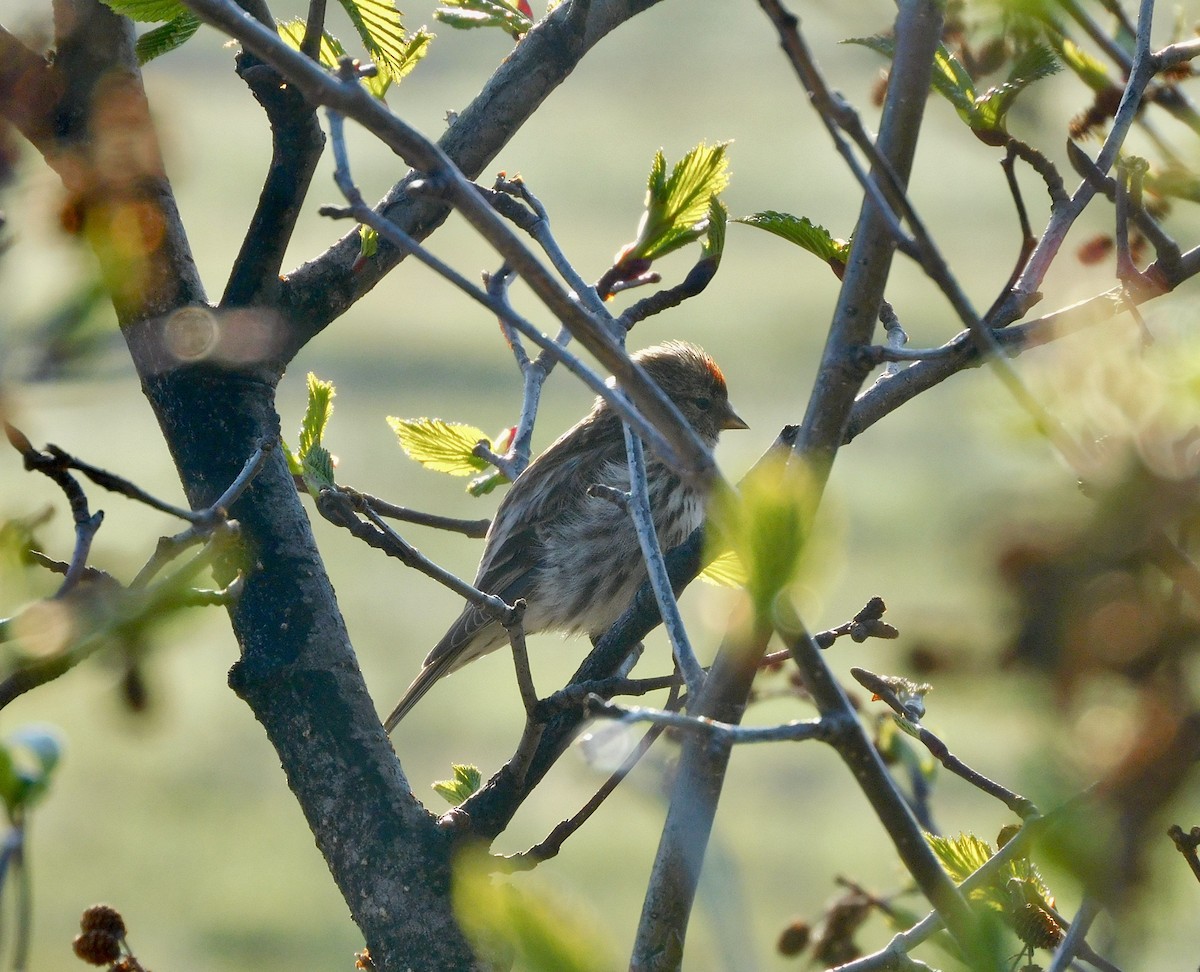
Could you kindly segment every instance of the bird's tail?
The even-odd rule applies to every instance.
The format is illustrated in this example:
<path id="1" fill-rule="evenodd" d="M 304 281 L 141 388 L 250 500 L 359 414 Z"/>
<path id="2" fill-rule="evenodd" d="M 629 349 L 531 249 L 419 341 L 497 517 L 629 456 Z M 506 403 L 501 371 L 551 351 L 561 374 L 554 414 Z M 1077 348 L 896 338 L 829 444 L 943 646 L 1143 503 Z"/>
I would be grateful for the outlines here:
<path id="1" fill-rule="evenodd" d="M 468 606 L 426 658 L 422 668 L 384 723 L 385 730 L 389 733 L 430 689 L 442 677 L 462 667 L 475 659 L 496 649 L 507 642 L 507 636 L 503 628 L 480 608 Z"/>
<path id="2" fill-rule="evenodd" d="M 449 673 L 455 667 L 455 662 L 460 660 L 458 653 L 445 653 L 426 664 L 407 689 L 402 697 L 384 722 L 384 728 L 389 734 L 440 678 Z"/>

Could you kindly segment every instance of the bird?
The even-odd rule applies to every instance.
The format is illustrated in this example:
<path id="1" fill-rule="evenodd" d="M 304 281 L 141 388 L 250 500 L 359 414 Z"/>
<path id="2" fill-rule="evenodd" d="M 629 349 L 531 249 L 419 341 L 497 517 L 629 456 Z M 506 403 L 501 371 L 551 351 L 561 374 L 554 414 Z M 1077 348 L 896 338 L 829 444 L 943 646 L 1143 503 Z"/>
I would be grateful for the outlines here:
<path id="1" fill-rule="evenodd" d="M 596 637 L 611 627 L 648 575 L 630 514 L 613 501 L 587 493 L 593 483 L 629 491 L 630 481 L 621 417 L 599 396 L 590 411 L 525 468 L 500 503 L 488 531 L 474 586 L 509 603 L 524 598 L 523 629 L 528 634 L 553 630 Z M 696 345 L 672 340 L 631 355 L 671 400 L 709 449 L 724 430 L 749 428 L 729 403 L 726 381 L 714 359 Z M 509 643 L 505 627 L 488 612 L 469 603 L 426 658 L 421 670 L 383 724 L 389 734 L 440 678 Z M 681 543 L 704 520 L 703 492 L 681 478 L 650 451 L 645 454 L 651 513 L 664 552 Z"/>

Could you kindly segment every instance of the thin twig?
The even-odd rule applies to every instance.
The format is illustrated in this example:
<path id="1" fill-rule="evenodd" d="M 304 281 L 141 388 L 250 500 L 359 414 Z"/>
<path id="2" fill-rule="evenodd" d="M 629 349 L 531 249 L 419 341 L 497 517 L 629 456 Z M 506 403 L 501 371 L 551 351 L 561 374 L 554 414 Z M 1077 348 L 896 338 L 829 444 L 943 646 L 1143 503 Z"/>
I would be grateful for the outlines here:
<path id="1" fill-rule="evenodd" d="M 1056 950 L 1047 972 L 1066 972 L 1083 945 L 1088 931 L 1100 909 L 1098 903 L 1090 897 L 1084 897 L 1065 937 Z"/>
<path id="2" fill-rule="evenodd" d="M 523 226 L 542 248 L 554 267 L 579 299 L 588 305 L 589 309 L 603 319 L 612 317 L 593 285 L 588 284 L 566 257 L 553 235 L 547 210 L 540 200 L 529 189 L 526 183 L 520 178 L 512 180 L 498 178 L 493 188 L 499 192 L 518 197 L 529 206 L 536 218 Z"/>
<path id="3" fill-rule="evenodd" d="M 365 523 L 355 515 L 355 508 L 350 498 L 337 489 L 323 488 L 316 499 L 316 508 L 330 522 L 345 529 L 370 546 L 418 570 L 447 587 L 506 626 L 516 618 L 515 608 L 496 596 L 483 592 L 427 558 L 392 529 L 368 506 L 362 512 L 369 522 Z"/>
<path id="4" fill-rule="evenodd" d="M 1011 312 L 1018 317 L 1040 297 L 1039 289 L 1069 230 L 1096 192 L 1091 183 L 1085 180 L 1076 190 L 1069 203 L 1054 210 L 1046 227 L 1020 278 L 1012 289 L 1008 306 L 998 309 L 999 314 L 1006 316 Z M 1110 169 L 1142 104 L 1142 97 L 1156 70 L 1149 45 L 1154 5 L 1153 0 L 1141 0 L 1139 11 L 1135 51 L 1130 67 L 1128 80 L 1110 130 L 1095 161 L 1096 167 L 1104 174 Z"/>
<path id="5" fill-rule="evenodd" d="M 499 859 L 496 869 L 508 872 L 525 871 L 533 868 L 539 863 L 557 855 L 565 841 L 576 832 L 594 813 L 640 761 L 667 727 L 662 725 L 656 725 L 651 727 L 618 767 L 579 811 L 556 826 L 545 839 L 524 852 Z M 666 711 L 672 711 L 678 703 L 678 693 L 674 689 L 665 706 Z"/>
<path id="6" fill-rule="evenodd" d="M 974 770 L 950 752 L 943 741 L 920 724 L 921 713 L 914 712 L 911 705 L 906 705 L 894 692 L 890 681 L 862 668 L 851 668 L 851 674 L 857 681 L 890 707 L 901 720 L 901 727 L 916 737 L 944 767 L 988 795 L 1002 802 L 1023 820 L 1038 816 L 1040 812 L 1034 803 Z"/>
<path id="7" fill-rule="evenodd" d="M 589 715 L 616 719 L 628 723 L 642 722 L 711 735 L 733 744 L 815 740 L 828 741 L 843 730 L 839 717 L 799 720 L 767 727 L 747 727 L 684 714 L 643 707 L 625 706 L 594 696 L 588 708 Z"/>
<path id="8" fill-rule="evenodd" d="M 1180 825 L 1172 825 L 1168 830 L 1168 835 L 1184 858 L 1196 879 L 1200 882 L 1200 857 L 1197 853 L 1197 849 L 1200 845 L 1200 827 L 1193 827 L 1190 831 L 1185 833 Z"/>
<path id="9" fill-rule="evenodd" d="M 491 523 L 490 519 L 462 519 L 427 513 L 396 505 L 373 495 L 363 493 L 349 487 L 339 486 L 340 490 L 351 499 L 357 512 L 364 512 L 368 507 L 379 516 L 457 533 L 473 538 L 481 538 L 485 536 Z"/>
<path id="10" fill-rule="evenodd" d="M 687 685 L 689 698 L 697 699 L 706 677 L 692 647 L 669 580 L 651 509 L 646 463 L 641 441 L 628 425 L 623 425 L 630 480 L 629 511 L 652 585 L 676 663 Z"/>

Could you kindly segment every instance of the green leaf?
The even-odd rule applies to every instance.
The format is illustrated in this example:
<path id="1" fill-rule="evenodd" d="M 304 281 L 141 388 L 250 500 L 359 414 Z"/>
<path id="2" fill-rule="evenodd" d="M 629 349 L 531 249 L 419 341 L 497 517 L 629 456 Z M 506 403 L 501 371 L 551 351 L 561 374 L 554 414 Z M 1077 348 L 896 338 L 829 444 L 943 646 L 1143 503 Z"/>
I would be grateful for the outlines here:
<path id="1" fill-rule="evenodd" d="M 532 27 L 533 21 L 514 4 L 501 0 L 443 0 L 442 5 L 434 10 L 434 18 L 456 29 L 469 29 L 486 27 L 501 28 L 514 37 L 520 37 Z"/>
<path id="2" fill-rule="evenodd" d="M 1061 67 L 1052 49 L 1042 45 L 1032 45 L 1016 61 L 1007 81 L 978 96 L 973 80 L 965 67 L 942 43 L 935 53 L 932 87 L 951 102 L 959 116 L 977 133 L 1003 132 L 1005 116 L 1017 95 L 1032 83 L 1057 72 Z M 890 59 L 894 59 L 894 40 L 878 35 L 873 37 L 853 38 L 844 42 L 867 47 Z"/>
<path id="3" fill-rule="evenodd" d="M 377 72 L 373 77 L 364 77 L 361 82 L 374 97 L 382 99 L 391 85 L 406 76 L 426 54 L 434 35 L 422 28 L 405 39 L 398 52 L 387 62 L 372 56 Z M 338 38 L 324 31 L 318 51 L 318 62 L 331 70 L 336 68 L 340 59 L 349 52 Z M 302 17 L 276 25 L 280 35 L 293 49 L 300 50 L 306 30 L 306 24 Z"/>
<path id="4" fill-rule="evenodd" d="M 735 587 L 741 587 L 745 585 L 747 577 L 746 569 L 737 553 L 730 548 L 719 554 L 707 564 L 698 576 L 699 580 L 714 586 Z"/>
<path id="5" fill-rule="evenodd" d="M 333 456 L 322 444 L 324 434 L 333 410 L 333 402 L 336 392 L 333 384 L 319 379 L 313 372 L 307 374 L 308 399 L 298 438 L 298 446 L 294 455 L 289 448 L 287 455 L 289 467 L 293 474 L 301 474 L 308 489 L 314 496 L 323 488 L 335 487 Z"/>
<path id="6" fill-rule="evenodd" d="M 477 497 L 489 494 L 502 485 L 512 482 L 503 471 L 496 469 L 491 472 L 472 480 L 467 487 L 467 492 L 472 496 Z"/>
<path id="7" fill-rule="evenodd" d="M 333 383 L 320 380 L 312 371 L 307 376 L 308 402 L 299 435 L 298 455 L 302 462 L 313 448 L 321 445 L 324 433 L 333 410 L 332 402 L 336 392 Z"/>
<path id="8" fill-rule="evenodd" d="M 339 59 L 347 54 L 343 44 L 335 36 L 324 30 L 318 50 L 318 62 L 325 67 L 331 69 L 337 68 Z M 296 50 L 300 50 L 306 33 L 306 21 L 302 18 L 297 18 L 290 21 L 277 23 L 277 29 L 280 36 L 289 46 Z"/>
<path id="9" fill-rule="evenodd" d="M 405 63 L 408 41 L 403 26 L 401 13 L 391 0 L 340 0 L 367 51 L 376 65 L 394 79 L 408 73 L 412 66 Z"/>
<path id="10" fill-rule="evenodd" d="M 765 211 L 738 218 L 733 221 L 762 229 L 803 248 L 836 268 L 844 268 L 849 255 L 850 241 L 834 237 L 825 227 L 814 223 L 806 217 L 797 217 L 790 214 L 773 211 Z"/>
<path id="11" fill-rule="evenodd" d="M 489 469 L 489 463 L 472 452 L 480 440 L 491 446 L 490 438 L 476 427 L 450 423 L 434 418 L 405 419 L 389 416 L 386 420 L 397 436 L 401 446 L 409 457 L 432 470 L 458 476 L 474 475 Z"/>
<path id="12" fill-rule="evenodd" d="M 727 224 L 729 219 L 728 210 L 722 202 L 714 196 L 710 201 L 708 221 L 704 239 L 701 245 L 703 259 L 711 261 L 714 265 L 719 265 L 725 245 Z"/>
<path id="13" fill-rule="evenodd" d="M 639 225 L 637 237 L 621 254 L 618 261 L 637 260 L 653 261 L 701 237 L 708 228 L 714 199 L 728 184 L 730 178 L 726 153 L 729 142 L 722 142 L 710 147 L 701 143 L 684 156 L 667 176 L 664 155 L 659 150 L 653 161 L 648 181 L 645 209 Z"/>
<path id="14" fill-rule="evenodd" d="M 1034 865 L 1025 857 L 1017 857 L 1007 863 L 997 874 L 991 884 L 976 889 L 970 893 L 970 900 L 984 903 L 994 911 L 1007 912 L 1012 904 L 1012 893 L 1008 883 L 1015 882 L 1025 890 L 1025 895 L 1036 895 L 1048 902 L 1053 902 L 1053 896 Z M 953 881 L 959 885 L 994 855 L 995 850 L 990 843 L 972 834 L 960 834 L 954 838 L 926 833 L 926 839 Z"/>
<path id="15" fill-rule="evenodd" d="M 378 232 L 369 226 L 363 224 L 359 226 L 360 244 L 360 257 L 364 259 L 368 259 L 372 257 L 377 253 L 379 239 Z"/>
<path id="16" fill-rule="evenodd" d="M 431 787 L 452 805 L 457 806 L 463 802 L 478 790 L 482 782 L 481 772 L 476 766 L 468 764 L 452 764 L 453 778 L 449 780 L 434 782 Z"/>
<path id="17" fill-rule="evenodd" d="M 715 496 L 710 509 L 714 543 L 732 547 L 746 569 L 745 588 L 759 617 L 774 622 L 776 597 L 788 590 L 799 577 L 815 514 L 817 495 L 812 478 L 801 465 L 767 459 L 754 468 L 737 491 L 723 490 Z"/>
<path id="18" fill-rule="evenodd" d="M 27 810 L 47 793 L 53 772 L 61 760 L 63 748 L 61 734 L 51 726 L 31 725 L 14 732 L 0 744 L 0 795 L 11 819 Z"/>
<path id="19" fill-rule="evenodd" d="M 104 0 L 107 6 L 115 12 L 137 22 L 149 22 L 154 23 L 172 21 L 191 13 L 179 0 Z"/>
<path id="20" fill-rule="evenodd" d="M 455 861 L 452 896 L 456 917 L 476 952 L 481 955 L 505 957 L 503 967 L 512 967 L 523 972 L 606 972 L 618 967 L 608 943 L 597 929 L 595 922 L 586 920 L 578 908 L 563 905 L 561 894 L 536 894 L 524 883 L 520 891 L 507 882 L 495 879 L 486 853 L 469 851 L 458 855 Z"/>
<path id="21" fill-rule="evenodd" d="M 976 112 L 972 127 L 978 130 L 1003 130 L 1006 115 L 1018 95 L 1030 84 L 1059 72 L 1063 65 L 1050 47 L 1035 45 L 1025 50 L 1015 62 L 1007 80 L 1001 85 L 991 88 L 976 100 Z"/>
<path id="22" fill-rule="evenodd" d="M 1113 87 L 1114 83 L 1105 64 L 1081 48 L 1068 38 L 1062 37 L 1058 48 L 1058 52 L 1066 66 L 1070 70 L 1094 91 L 1101 92 Z"/>
<path id="23" fill-rule="evenodd" d="M 189 11 L 185 12 L 166 23 L 147 32 L 137 39 L 135 49 L 139 64 L 144 65 L 150 61 L 180 47 L 198 31 L 201 21 Z"/>
<path id="24" fill-rule="evenodd" d="M 323 446 L 315 445 L 303 456 L 301 464 L 302 475 L 309 490 L 314 496 L 318 494 L 322 488 L 334 488 L 336 484 L 334 474 L 334 464 L 332 455 Z"/>

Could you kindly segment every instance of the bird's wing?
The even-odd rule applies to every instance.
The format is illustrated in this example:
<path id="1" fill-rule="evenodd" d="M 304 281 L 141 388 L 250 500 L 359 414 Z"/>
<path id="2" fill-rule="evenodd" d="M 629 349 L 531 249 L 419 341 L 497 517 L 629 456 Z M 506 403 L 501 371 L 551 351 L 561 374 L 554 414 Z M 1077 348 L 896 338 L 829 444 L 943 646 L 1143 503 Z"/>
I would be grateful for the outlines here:
<path id="1" fill-rule="evenodd" d="M 603 421 L 589 426 L 570 430 L 537 457 L 515 482 L 497 509 L 474 584 L 479 589 L 499 596 L 509 603 L 529 593 L 538 559 L 536 552 L 542 541 L 545 524 L 557 522 L 566 507 L 578 502 L 586 490 L 596 479 L 597 471 L 615 459 L 624 458 L 623 437 L 601 426 L 618 422 L 615 416 L 605 415 Z"/>
<path id="2" fill-rule="evenodd" d="M 509 603 L 528 594 L 533 585 L 543 524 L 552 522 L 592 484 L 599 469 L 624 455 L 624 438 L 603 427 L 602 422 L 569 430 L 528 466 L 503 499 L 492 522 L 474 586 Z M 496 623 L 491 615 L 469 603 L 437 645 L 429 652 L 422 669 L 383 724 L 389 733 L 439 679 L 474 659 L 501 646 L 507 638 L 497 630 L 493 638 L 481 633 Z M 580 452 L 578 461 L 572 454 Z"/>

